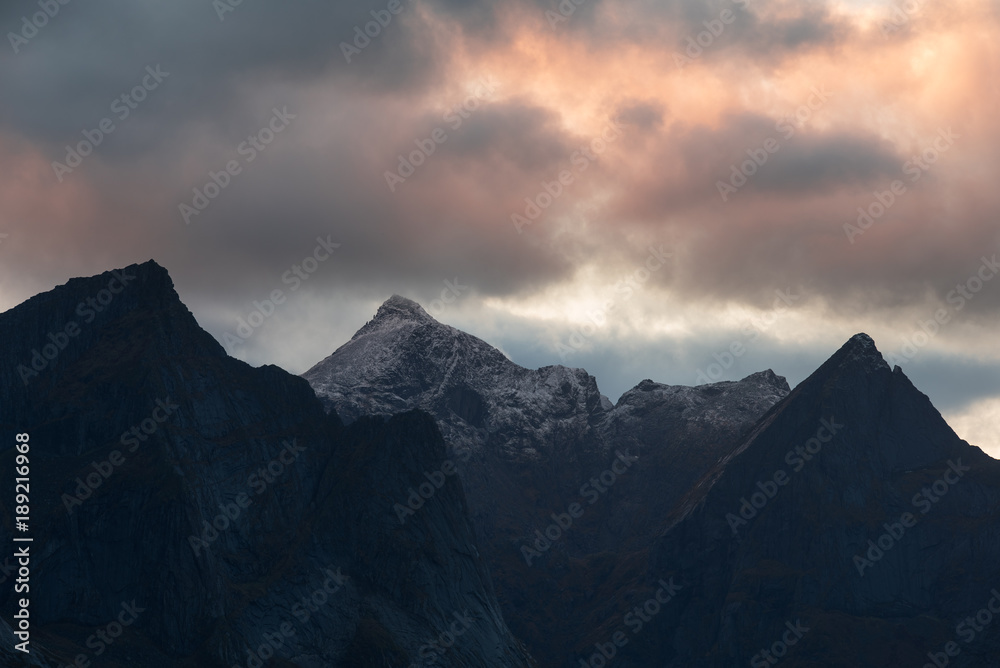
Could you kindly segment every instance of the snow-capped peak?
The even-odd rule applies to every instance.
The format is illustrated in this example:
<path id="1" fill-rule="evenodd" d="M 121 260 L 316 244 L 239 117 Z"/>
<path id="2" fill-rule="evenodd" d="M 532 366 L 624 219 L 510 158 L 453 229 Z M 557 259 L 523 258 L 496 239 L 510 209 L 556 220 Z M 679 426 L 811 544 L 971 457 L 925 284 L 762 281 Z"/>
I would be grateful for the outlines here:
<path id="1" fill-rule="evenodd" d="M 374 318 L 357 331 L 353 338 L 357 338 L 373 331 L 385 329 L 392 329 L 404 324 L 423 324 L 438 323 L 435 319 L 426 312 L 417 302 L 398 295 L 394 294 L 379 307 Z"/>

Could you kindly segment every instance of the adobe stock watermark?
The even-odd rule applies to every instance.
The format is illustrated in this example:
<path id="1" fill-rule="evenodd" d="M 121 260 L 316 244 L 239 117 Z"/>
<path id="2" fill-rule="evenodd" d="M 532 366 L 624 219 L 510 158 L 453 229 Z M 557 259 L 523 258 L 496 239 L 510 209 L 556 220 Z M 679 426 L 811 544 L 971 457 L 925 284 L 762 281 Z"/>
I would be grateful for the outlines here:
<path id="1" fill-rule="evenodd" d="M 749 322 L 741 327 L 740 331 L 746 338 L 746 342 L 739 340 L 733 341 L 727 349 L 712 355 L 716 362 L 711 363 L 704 369 L 699 369 L 695 381 L 696 385 L 704 384 L 718 381 L 724 376 L 726 371 L 733 367 L 735 361 L 743 356 L 748 351 L 747 344 L 757 340 L 762 332 L 766 331 L 777 321 L 779 316 L 785 312 L 801 299 L 801 295 L 795 295 L 789 287 L 783 291 L 779 289 L 774 291 L 777 296 L 772 305 L 772 309 L 759 318 L 751 317 Z"/>
<path id="2" fill-rule="evenodd" d="M 443 314 L 447 306 L 455 302 L 470 287 L 460 283 L 457 277 L 452 281 L 445 279 L 443 283 L 445 287 L 441 292 L 440 298 L 435 299 L 430 302 L 429 307 L 430 313 L 436 318 Z"/>
<path id="3" fill-rule="evenodd" d="M 397 187 L 415 174 L 416 170 L 427 162 L 440 146 L 448 140 L 449 136 L 444 127 L 436 127 L 427 137 L 413 141 L 417 148 L 407 155 L 399 154 L 396 171 L 385 170 L 384 175 L 389 190 L 394 193 Z M 488 100 L 494 93 L 499 83 L 491 78 L 482 77 L 476 82 L 479 84 L 475 91 L 461 103 L 444 114 L 443 119 L 453 131 L 459 130 L 466 119 L 470 118 L 471 114 L 480 108 L 481 103 Z"/>
<path id="4" fill-rule="evenodd" d="M 284 622 L 270 632 L 264 632 L 261 637 L 263 641 L 254 649 L 246 649 L 246 658 L 245 663 L 241 662 L 233 664 L 232 668 L 262 668 L 286 643 L 286 639 L 294 638 L 295 630 L 290 622 Z"/>
<path id="5" fill-rule="evenodd" d="M 71 515 L 77 506 L 81 506 L 99 488 L 106 482 L 117 469 L 126 463 L 127 457 L 118 449 L 111 452 L 106 460 L 100 462 L 92 461 L 91 466 L 93 471 L 83 477 L 77 477 L 75 481 L 77 485 L 72 495 L 64 493 L 61 498 L 67 511 Z M 179 408 L 179 404 L 174 404 L 168 396 L 165 400 L 157 399 L 155 407 L 150 416 L 122 434 L 120 441 L 123 446 L 128 446 L 128 453 L 134 453 L 140 445 L 156 432 L 162 424 L 172 417 Z"/>
<path id="6" fill-rule="evenodd" d="M 448 478 L 455 475 L 458 471 L 454 462 L 450 460 L 445 460 L 438 469 L 430 473 L 425 471 L 423 475 L 426 480 L 420 483 L 416 488 L 412 487 L 408 489 L 409 494 L 405 504 L 399 503 L 394 504 L 393 509 L 402 526 L 407 520 L 423 507 L 427 500 L 433 497 L 439 489 L 443 487 Z M 461 461 L 465 463 L 471 456 L 471 450 L 466 450 Z"/>
<path id="7" fill-rule="evenodd" d="M 717 18 L 701 22 L 706 29 L 694 35 L 686 37 L 686 47 L 683 54 L 675 51 L 674 58 L 675 64 L 681 69 L 702 56 L 705 50 L 710 48 L 715 42 L 725 32 L 726 26 L 733 24 L 736 20 L 736 16 L 733 11 L 727 8 L 722 10 Z M 745 10 L 750 6 L 750 0 L 732 0 L 734 4 Z"/>
<path id="8" fill-rule="evenodd" d="M 572 153 L 570 157 L 570 163 L 575 171 L 561 170 L 552 181 L 541 181 L 542 190 L 533 197 L 525 198 L 526 205 L 523 215 L 515 212 L 509 216 L 519 235 L 523 227 L 532 225 L 563 193 L 565 188 L 573 184 L 577 176 L 585 171 L 593 163 L 621 136 L 624 125 L 616 120 L 610 120 L 599 136 L 594 138 L 588 143 Z"/>
<path id="9" fill-rule="evenodd" d="M 590 320 L 577 327 L 570 335 L 565 343 L 557 342 L 555 348 L 564 363 L 573 353 L 583 348 L 587 340 L 595 334 L 598 328 L 604 326 L 608 319 L 619 306 L 619 299 L 627 301 L 651 278 L 652 274 L 663 267 L 672 254 L 666 253 L 661 244 L 658 249 L 648 246 L 649 254 L 643 265 L 615 283 L 613 289 L 614 294 L 599 307 L 588 312 L 587 315 Z"/>
<path id="10" fill-rule="evenodd" d="M 57 358 L 70 344 L 70 340 L 80 335 L 83 330 L 80 324 L 75 320 L 70 320 L 62 329 L 47 335 L 48 343 L 44 344 L 40 351 L 36 348 L 31 351 L 32 355 L 29 365 L 20 364 L 16 369 L 25 386 L 49 366 L 54 365 Z M 137 277 L 116 270 L 111 272 L 112 276 L 106 287 L 98 292 L 95 296 L 79 302 L 75 310 L 76 315 L 83 320 L 83 324 L 90 324 L 111 305 L 116 295 L 121 294 L 130 282 Z"/>
<path id="11" fill-rule="evenodd" d="M 314 614 L 331 601 L 333 596 L 348 585 L 349 577 L 341 573 L 341 568 L 331 565 L 322 570 L 321 576 L 325 578 L 313 591 L 302 597 L 292 606 L 291 611 L 301 625 L 306 624 Z M 292 623 L 285 621 L 274 630 L 262 634 L 263 641 L 254 648 L 246 649 L 246 662 L 233 664 L 232 668 L 261 668 L 285 646 L 286 640 L 295 637 L 295 628 Z"/>
<path id="12" fill-rule="evenodd" d="M 893 3 L 888 10 L 886 17 L 879 22 L 880 31 L 883 37 L 888 37 L 897 32 L 909 23 L 911 19 L 921 10 L 925 2 L 916 0 L 907 0 L 901 3 Z"/>
<path id="13" fill-rule="evenodd" d="M 574 502 L 568 506 L 566 512 L 558 514 L 552 512 L 551 516 L 553 523 L 547 526 L 544 531 L 535 530 L 536 538 L 532 545 L 522 545 L 519 550 L 530 568 L 533 560 L 539 558 L 552 547 L 553 543 L 558 540 L 573 526 L 574 522 L 582 517 L 586 510 L 580 503 Z M 638 458 L 629 457 L 616 450 L 616 456 L 608 468 L 582 485 L 579 491 L 580 496 L 586 499 L 588 505 L 593 505 L 616 483 L 620 476 L 624 475 Z"/>
<path id="14" fill-rule="evenodd" d="M 456 643 L 457 639 L 463 635 L 473 626 L 475 619 L 467 609 L 461 614 L 454 610 L 452 615 L 454 619 L 447 628 L 435 637 L 428 640 L 422 644 L 418 650 L 418 657 L 422 660 L 418 663 L 412 661 L 407 668 L 420 668 L 437 664 L 438 660 Z"/>
<path id="15" fill-rule="evenodd" d="M 193 187 L 193 197 L 190 204 L 182 201 L 178 206 L 180 214 L 187 226 L 192 222 L 192 218 L 201 214 L 230 184 L 234 177 L 242 173 L 244 165 L 253 162 L 297 116 L 288 112 L 286 105 L 279 111 L 276 107 L 272 109 L 272 115 L 266 125 L 238 145 L 235 152 L 243 158 L 243 165 L 236 159 L 229 160 L 223 170 L 216 172 L 208 171 L 209 180 L 201 187 Z"/>
<path id="16" fill-rule="evenodd" d="M 989 592 L 992 596 L 978 612 L 965 618 L 956 625 L 955 633 L 966 645 L 970 644 L 992 624 L 995 615 L 1000 615 L 1000 592 L 995 588 Z M 963 648 L 955 641 L 948 641 L 940 652 L 927 652 L 930 662 L 924 664 L 923 668 L 944 668 L 950 664 L 952 659 L 960 655 Z"/>
<path id="17" fill-rule="evenodd" d="M 877 539 L 868 541 L 868 550 L 853 557 L 853 562 L 861 578 L 865 576 L 865 571 L 884 558 L 885 554 L 895 547 L 909 529 L 913 528 L 923 516 L 927 514 L 964 476 L 972 468 L 962 465 L 960 457 L 956 461 L 948 460 L 949 468 L 931 485 L 923 488 L 911 498 L 911 504 L 921 512 L 919 516 L 909 512 L 904 512 L 895 524 L 883 523 L 885 531 Z"/>
<path id="18" fill-rule="evenodd" d="M 890 183 L 887 190 L 873 192 L 873 201 L 866 207 L 858 207 L 856 225 L 849 223 L 843 225 L 846 237 L 852 245 L 856 243 L 856 237 L 863 235 L 878 220 L 904 195 L 908 192 L 906 184 L 899 178 Z M 909 176 L 910 183 L 916 183 L 954 144 L 959 135 L 955 134 L 950 127 L 946 129 L 939 129 L 938 134 L 919 155 L 913 156 L 901 166 L 903 174 Z"/>
<path id="19" fill-rule="evenodd" d="M 768 668 L 780 662 L 788 653 L 789 649 L 797 644 L 811 628 L 803 626 L 801 620 L 797 619 L 794 624 L 790 620 L 785 623 L 786 630 L 782 633 L 780 639 L 771 644 L 769 648 L 763 649 L 751 658 L 751 668 Z"/>
<path id="20" fill-rule="evenodd" d="M 29 16 L 22 16 L 21 27 L 18 32 L 8 32 L 7 36 L 15 54 L 19 54 L 21 48 L 37 35 L 39 31 L 47 25 L 60 11 L 62 6 L 69 4 L 72 0 L 38 0 L 37 5 L 42 10 Z"/>
<path id="21" fill-rule="evenodd" d="M 901 365 L 903 361 L 911 361 L 921 349 L 927 346 L 945 324 L 950 323 L 952 315 L 945 308 L 940 308 L 935 311 L 933 319 L 919 320 L 918 324 L 919 328 L 911 336 L 902 338 L 904 342 L 898 354 L 891 353 L 886 356 L 886 361 L 891 365 Z M 995 254 L 992 259 L 982 257 L 983 263 L 980 272 L 963 283 L 958 284 L 955 289 L 949 292 L 946 299 L 954 308 L 955 312 L 960 311 L 983 287 L 985 282 L 991 280 L 1000 270 Z M 989 271 L 988 275 L 982 275 L 983 268 Z"/>
<path id="22" fill-rule="evenodd" d="M 779 468 L 767 479 L 756 483 L 757 490 L 751 494 L 749 499 L 742 497 L 738 514 L 729 512 L 725 518 L 734 535 L 738 535 L 738 530 L 748 525 L 770 501 L 776 497 L 780 490 L 790 482 L 791 477 L 783 468 Z M 834 416 L 827 419 L 820 419 L 820 426 L 813 437 L 809 438 L 804 444 L 797 446 L 786 453 L 784 460 L 794 474 L 798 473 L 821 452 L 824 445 L 832 441 L 834 437 L 845 425 L 836 422 Z"/>
<path id="23" fill-rule="evenodd" d="M 84 138 L 74 146 L 67 145 L 64 162 L 54 161 L 51 164 L 58 182 L 62 183 L 66 175 L 71 173 L 82 164 L 85 158 L 92 154 L 97 147 L 101 145 L 106 138 L 117 130 L 113 117 L 105 117 L 99 121 L 94 129 L 85 129 L 81 132 Z M 156 90 L 171 73 L 160 70 L 160 64 L 145 67 L 146 73 L 138 84 L 130 90 L 115 98 L 110 105 L 110 110 L 120 123 L 125 121 L 140 104 L 147 99 L 148 94 Z"/>
<path id="24" fill-rule="evenodd" d="M 323 570 L 325 578 L 321 586 L 316 587 L 313 591 L 300 599 L 292 607 L 291 612 L 301 624 L 306 624 L 315 613 L 328 603 L 329 597 L 339 592 L 341 588 L 346 586 L 349 578 L 342 574 L 340 566 L 334 571 L 332 565 Z"/>
<path id="25" fill-rule="evenodd" d="M 373 40 L 380 36 L 383 30 L 388 27 L 394 16 L 399 15 L 406 7 L 401 0 L 389 0 L 385 9 L 377 10 L 371 10 L 370 13 L 374 20 L 364 24 L 364 29 L 360 26 L 354 26 L 354 40 L 350 43 L 343 41 L 339 45 L 347 63 L 351 63 L 353 57 L 358 55 L 371 44 Z M 406 0 L 412 4 L 413 0 Z"/>
<path id="26" fill-rule="evenodd" d="M 292 607 L 292 613 L 302 625 L 308 622 L 312 614 L 317 612 L 330 601 L 331 597 L 347 585 L 349 578 L 342 574 L 339 566 L 334 572 L 332 564 L 321 572 L 325 579 L 321 585 L 316 587 L 311 593 L 298 600 Z M 233 668 L 261 668 L 284 647 L 287 640 L 295 636 L 295 627 L 289 622 L 284 622 L 271 632 L 262 633 L 263 642 L 254 649 L 246 649 L 247 658 L 245 664 L 239 663 L 233 664 Z"/>
<path id="27" fill-rule="evenodd" d="M 768 161 L 771 155 L 777 154 L 782 147 L 781 140 L 768 136 L 760 146 L 746 149 L 745 153 L 750 157 L 738 165 L 732 164 L 728 181 L 717 180 L 716 187 L 723 202 L 728 202 L 731 195 L 736 194 Z M 784 140 L 788 140 L 812 118 L 813 114 L 821 109 L 833 94 L 822 85 L 818 88 L 813 86 L 805 104 L 799 106 L 792 115 L 785 115 L 776 122 L 775 129 L 780 132 Z"/>
<path id="28" fill-rule="evenodd" d="M 237 346 L 244 343 L 271 317 L 277 312 L 277 306 L 285 303 L 287 296 L 281 288 L 275 288 L 264 301 L 254 300 L 252 309 L 245 318 L 239 317 L 234 334 L 229 332 L 223 333 L 223 341 L 232 354 Z M 340 248 L 340 244 L 331 242 L 332 235 L 328 235 L 326 239 L 317 236 L 317 244 L 312 253 L 283 273 L 281 279 L 283 284 L 290 286 L 289 292 L 294 294 L 319 268 L 320 264 L 328 260 L 336 249 Z"/>
<path id="29" fill-rule="evenodd" d="M 121 605 L 121 611 L 117 614 L 116 618 L 103 627 L 98 629 L 86 639 L 85 646 L 93 651 L 93 657 L 99 657 L 122 636 L 124 630 L 133 625 L 138 619 L 141 613 L 145 612 L 147 608 L 139 607 L 134 599 L 130 603 L 123 601 Z M 75 656 L 73 662 L 61 668 L 91 668 L 91 659 L 85 652 Z"/>
<path id="30" fill-rule="evenodd" d="M 578 7 L 584 4 L 588 0 L 560 0 L 557 6 L 558 12 L 551 10 L 545 11 L 545 16 L 551 28 L 555 29 L 559 24 L 567 21 L 574 14 Z"/>
<path id="31" fill-rule="evenodd" d="M 892 366 L 914 359 L 920 350 L 927 346 L 937 335 L 943 326 L 951 322 L 953 314 L 944 308 L 938 308 L 931 318 L 917 321 L 918 328 L 908 337 L 904 336 L 899 354 L 891 353 L 885 356 L 886 362 Z M 946 296 L 947 303 L 952 306 L 955 313 L 960 312 L 1000 271 L 1000 264 L 997 260 L 997 254 L 989 258 L 983 256 L 978 270 L 964 282 L 958 284 Z"/>
<path id="32" fill-rule="evenodd" d="M 9 555 L 4 558 L 3 562 L 0 566 L 0 585 L 6 582 L 11 575 L 17 573 L 18 569 L 16 564 L 11 561 L 11 557 Z"/>
<path id="33" fill-rule="evenodd" d="M 214 517 L 212 521 L 204 520 L 201 535 L 189 535 L 188 542 L 197 558 L 203 550 L 207 551 L 210 546 L 242 516 L 244 511 L 252 505 L 254 499 L 246 492 L 240 492 L 232 502 L 219 504 L 220 513 Z M 246 485 L 255 496 L 259 496 L 298 460 L 305 447 L 297 445 L 296 438 L 290 441 L 283 441 L 283 448 L 276 457 L 250 475 L 247 479 Z"/>
<path id="34" fill-rule="evenodd" d="M 683 586 L 676 584 L 671 576 L 668 583 L 660 578 L 655 594 L 640 605 L 635 606 L 624 615 L 617 631 L 613 632 L 608 642 L 598 642 L 593 645 L 597 651 L 586 659 L 579 659 L 578 668 L 603 668 L 607 665 L 617 656 L 617 652 L 628 644 L 630 639 L 621 626 L 627 627 L 634 638 L 669 603 L 674 599 Z"/>
<path id="35" fill-rule="evenodd" d="M 234 12 L 243 2 L 243 0 L 213 0 L 212 5 L 216 12 L 220 22 L 224 22 L 226 14 Z"/>

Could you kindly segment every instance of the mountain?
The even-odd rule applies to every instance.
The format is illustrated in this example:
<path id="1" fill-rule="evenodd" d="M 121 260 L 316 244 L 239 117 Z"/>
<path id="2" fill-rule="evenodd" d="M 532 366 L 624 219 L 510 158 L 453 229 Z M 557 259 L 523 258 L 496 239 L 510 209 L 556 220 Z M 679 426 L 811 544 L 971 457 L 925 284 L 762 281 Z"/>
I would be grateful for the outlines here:
<path id="1" fill-rule="evenodd" d="M 385 413 L 419 408 L 433 415 L 446 436 L 469 499 L 474 525 L 511 627 L 544 666 L 698 667 L 773 666 L 1000 666 L 1000 627 L 987 623 L 1000 608 L 1000 464 L 957 437 L 927 398 L 897 368 L 891 370 L 868 335 L 857 334 L 795 390 L 767 370 L 738 381 L 676 388 L 644 380 L 612 406 L 585 371 L 560 367 L 524 370 L 481 340 L 437 322 L 413 302 L 393 296 L 349 342 L 304 374 L 326 405 L 335 411 Z"/>
<path id="2" fill-rule="evenodd" d="M 181 302 L 165 269 L 151 262 L 67 283 L 0 315 L 0 466 L 14 471 L 16 434 L 30 434 L 30 530 L 18 530 L 13 475 L 0 479 L 0 542 L 31 535 L 30 606 L 32 657 L 14 651 L 14 614 L 19 608 L 12 561 L 0 561 L 0 665 L 48 668 L 70 664 L 145 667 L 513 666 L 656 668 L 968 666 L 1000 668 L 1000 463 L 959 438 L 899 367 L 889 368 L 870 337 L 857 334 L 794 390 L 769 369 L 734 381 L 682 388 L 643 380 L 612 405 L 586 371 L 558 366 L 525 370 L 480 339 L 437 322 L 412 301 L 391 297 L 354 337 L 300 378 L 272 366 L 253 368 L 228 356 Z"/>
<path id="3" fill-rule="evenodd" d="M 631 586 L 652 542 L 661 533 L 677 500 L 704 472 L 737 444 L 739 437 L 790 390 L 785 380 L 768 370 L 736 382 L 723 382 L 695 387 L 668 386 L 644 380 L 613 404 L 600 393 L 595 379 L 583 370 L 554 366 L 531 370 L 518 366 L 484 341 L 436 321 L 413 301 L 393 295 L 350 340 L 303 375 L 328 407 L 340 415 L 387 414 L 418 408 L 434 416 L 447 442 L 468 497 L 477 537 L 484 548 L 507 620 L 543 665 L 557 666 L 575 646 L 588 646 L 579 629 L 591 627 L 589 605 L 597 582 L 609 593 Z M 584 511 L 549 549 L 538 536 L 575 502 Z M 611 554 L 623 555 L 629 567 L 614 569 Z"/>
<path id="4" fill-rule="evenodd" d="M 349 421 L 359 414 L 388 414 L 420 408 L 435 417 L 459 467 L 482 539 L 491 537 L 496 526 L 498 502 L 510 507 L 512 497 L 523 496 L 530 502 L 526 518 L 547 507 L 530 498 L 549 493 L 568 477 L 567 493 L 576 493 L 581 483 L 608 467 L 620 450 L 628 459 L 638 458 L 652 465 L 637 468 L 635 477 L 668 475 L 670 480 L 646 481 L 659 488 L 647 501 L 669 507 L 674 492 L 684 490 L 767 410 L 790 391 L 786 381 L 769 370 L 754 374 L 739 382 L 723 382 L 695 387 L 668 386 L 645 380 L 622 396 L 617 406 L 600 394 L 595 378 L 582 370 L 553 365 L 530 371 L 512 362 L 498 350 L 474 336 L 437 322 L 413 301 L 393 295 L 347 343 L 303 374 L 325 405 Z M 607 535 L 602 544 L 613 545 L 621 536 Z"/>
<path id="5" fill-rule="evenodd" d="M 336 352 L 303 374 L 321 397 L 348 421 L 362 414 L 389 414 L 417 406 L 438 417 L 446 439 L 458 449 L 480 451 L 492 433 L 503 433 L 510 448 L 504 454 L 514 460 L 525 462 L 544 460 L 561 431 L 569 431 L 574 439 L 587 430 L 589 424 L 606 411 L 609 402 L 598 393 L 595 379 L 584 372 L 555 365 L 532 371 L 512 363 L 499 351 L 478 338 L 437 322 L 414 302 L 395 295 L 380 307 L 376 315 Z"/>
<path id="6" fill-rule="evenodd" d="M 471 526 L 461 482 L 439 471 L 447 450 L 436 423 L 422 412 L 405 411 L 390 417 L 356 416 L 349 427 L 323 406 L 305 381 L 273 366 L 254 368 L 229 357 L 180 301 L 166 270 L 151 262 L 64 284 L 0 315 L 0 461 L 7 472 L 13 470 L 15 434 L 29 433 L 31 477 L 31 642 L 36 655 L 56 666 L 84 660 L 107 666 L 256 666 L 270 659 L 269 665 L 317 667 L 428 664 L 447 666 L 528 666 L 534 663 L 506 626 Z M 10 546 L 14 530 L 13 475 L 0 481 L 0 541 Z M 409 488 L 425 489 L 432 488 L 403 526 L 392 508 L 395 498 L 405 503 Z M 0 605 L 9 621 L 16 607 L 13 577 L 0 582 Z"/>
<path id="7" fill-rule="evenodd" d="M 1000 667 L 1000 636 L 986 618 L 1000 610 L 1000 522 L 1000 463 L 958 438 L 927 399 L 897 367 L 890 370 L 870 337 L 859 333 L 764 416 L 734 451 L 715 464 L 687 494 L 671 525 L 652 550 L 651 571 L 685 586 L 674 603 L 664 608 L 644 636 L 622 651 L 618 666 L 716 667 L 773 665 L 779 658 L 784 666 L 850 666 L 869 668 L 910 665 Z"/>

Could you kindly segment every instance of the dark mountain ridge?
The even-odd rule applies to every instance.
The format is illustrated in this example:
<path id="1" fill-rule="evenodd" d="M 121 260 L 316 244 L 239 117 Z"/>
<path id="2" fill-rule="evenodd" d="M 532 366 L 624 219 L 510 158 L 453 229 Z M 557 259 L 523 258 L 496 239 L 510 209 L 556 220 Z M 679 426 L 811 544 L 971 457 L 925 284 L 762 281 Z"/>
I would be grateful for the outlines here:
<path id="1" fill-rule="evenodd" d="M 386 502 L 445 459 L 445 445 L 435 424 L 424 414 L 408 412 L 389 418 L 361 418 L 345 429 L 335 413 L 327 414 L 306 382 L 272 365 L 256 369 L 230 358 L 181 303 L 165 270 L 151 262 L 87 279 L 76 279 L 0 315 L 0 427 L 4 435 L 1 459 L 10 465 L 14 432 L 31 434 L 33 558 L 31 592 L 32 640 L 36 653 L 68 664 L 78 656 L 110 666 L 246 666 L 270 657 L 280 665 L 405 665 L 434 657 L 444 666 L 528 666 L 531 660 L 506 628 L 470 526 L 460 481 L 444 484 L 402 528 Z M 124 604 L 141 610 L 118 642 L 103 644 L 91 637 L 119 616 Z M 12 479 L 2 481 L 0 540 L 12 539 Z M 13 580 L 0 584 L 0 604 L 8 613 L 14 602 Z M 435 641 L 457 623 L 461 633 L 446 649 Z M 46 360 L 26 375 L 36 351 Z"/>
<path id="2" fill-rule="evenodd" d="M 0 315 L 0 460 L 13 464 L 13 434 L 29 432 L 32 445 L 32 638 L 34 666 L 71 663 L 78 656 L 109 666 L 421 666 L 529 666 L 587 666 L 726 668 L 740 666 L 1000 666 L 1000 626 L 983 621 L 1000 583 L 1000 464 L 958 437 L 900 369 L 888 367 L 871 338 L 859 333 L 794 390 L 770 369 L 737 381 L 682 388 L 643 380 L 612 405 L 585 370 L 554 366 L 525 370 L 476 337 L 439 323 L 412 301 L 394 296 L 343 346 L 298 379 L 273 365 L 255 368 L 230 358 L 181 303 L 165 270 L 152 262 L 67 283 Z M 12 480 L 0 481 L 0 541 L 14 535 Z M 107 644 L 98 635 L 131 609 L 128 627 Z M 0 608 L 12 614 L 15 595 L 11 578 L 0 581 Z M 3 665 L 30 665 L 6 643 L 0 650 Z M 12 639 L 10 626 L 0 623 L 0 638 Z"/>
<path id="3" fill-rule="evenodd" d="M 676 523 L 666 531 L 652 552 L 653 568 L 689 585 L 677 604 L 657 622 L 663 635 L 652 634 L 645 651 L 623 658 L 623 665 L 732 666 L 764 657 L 760 652 L 782 637 L 784 624 L 801 622 L 810 629 L 783 661 L 786 666 L 919 666 L 955 636 L 955 620 L 982 609 L 1000 577 L 1000 464 L 958 438 L 923 394 L 914 387 L 899 368 L 890 369 L 867 335 L 857 335 L 765 415 L 739 446 L 709 471 L 687 495 Z M 1000 660 L 1000 639 L 994 630 L 966 646 L 950 666 L 996 666 Z"/>
<path id="4" fill-rule="evenodd" d="M 434 320 L 415 302 L 393 295 L 349 342 L 304 374 L 327 406 L 343 414 L 391 414 L 398 410 L 423 409 L 435 417 L 448 442 L 468 497 L 479 543 L 483 545 L 508 623 L 543 665 L 559 665 L 581 641 L 581 628 L 588 628 L 588 603 L 599 590 L 615 596 L 639 578 L 648 548 L 663 529 L 678 498 L 748 430 L 760 416 L 790 391 L 785 380 L 768 370 L 736 382 L 720 382 L 694 388 L 662 385 L 646 379 L 622 396 L 616 406 L 600 393 L 595 379 L 583 370 L 554 366 L 532 370 L 520 367 L 484 341 Z M 548 546 L 543 534 L 575 502 L 582 514 Z M 620 555 L 628 566 L 614 568 L 609 555 Z M 628 462 L 622 474 L 613 473 L 615 462 Z"/>
<path id="5" fill-rule="evenodd" d="M 415 304 L 394 295 L 350 342 L 304 375 L 330 407 L 389 413 L 401 407 L 425 409 L 437 419 L 452 448 L 467 453 L 467 463 L 461 469 L 480 542 L 490 549 L 489 561 L 507 619 L 544 665 L 572 666 L 610 656 L 592 654 L 625 625 L 627 612 L 672 578 L 684 587 L 641 636 L 613 655 L 622 666 L 733 666 L 750 664 L 770 636 L 808 611 L 827 635 L 846 628 L 866 639 L 895 638 L 886 652 L 862 645 L 836 648 L 813 633 L 787 665 L 879 666 L 927 658 L 920 632 L 944 627 L 948 611 L 955 613 L 1000 573 L 991 562 L 997 555 L 997 462 L 958 438 L 899 368 L 890 369 L 868 335 L 857 334 L 794 391 L 769 370 L 740 381 L 674 388 L 644 380 L 612 406 L 584 371 L 553 366 L 533 371 L 516 366 L 482 341 L 434 321 Z M 879 527 L 914 507 L 913 495 L 952 468 L 949 463 L 972 469 L 936 519 L 913 527 L 913 544 L 865 565 L 870 540 L 879 540 Z M 905 558 L 903 573 L 921 566 L 920 554 L 943 535 L 962 544 L 969 529 L 984 552 L 972 561 L 979 574 L 949 609 L 930 605 L 943 581 L 955 584 L 970 567 L 940 553 L 912 590 L 882 583 L 900 577 L 891 564 Z M 617 452 L 635 461 L 568 529 L 557 525 L 572 503 L 581 501 L 580 483 L 608 468 Z M 475 393 L 477 423 L 473 423 L 445 399 L 456 392 Z M 996 648 L 985 642 L 961 659 L 973 665 Z M 826 518 L 836 518 L 835 532 L 822 531 Z M 358 350 L 379 351 L 376 363 Z M 950 528 L 937 535 L 938 521 Z"/>

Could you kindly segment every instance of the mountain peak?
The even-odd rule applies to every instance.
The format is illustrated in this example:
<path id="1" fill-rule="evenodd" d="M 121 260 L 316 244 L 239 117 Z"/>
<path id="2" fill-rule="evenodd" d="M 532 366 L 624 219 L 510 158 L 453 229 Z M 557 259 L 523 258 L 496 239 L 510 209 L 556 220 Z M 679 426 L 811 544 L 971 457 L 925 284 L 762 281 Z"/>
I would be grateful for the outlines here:
<path id="1" fill-rule="evenodd" d="M 746 377 L 740 382 L 757 382 L 775 387 L 790 393 L 790 388 L 785 377 L 777 375 L 771 368 L 765 370 L 753 373 Z"/>
<path id="2" fill-rule="evenodd" d="M 375 316 L 356 332 L 351 341 L 373 332 L 393 330 L 403 326 L 417 326 L 429 324 L 437 324 L 436 320 L 431 316 L 416 302 L 396 294 L 394 294 L 377 309 Z"/>
<path id="3" fill-rule="evenodd" d="M 372 322 L 401 319 L 413 321 L 426 322 L 436 322 L 434 318 L 427 313 L 418 303 L 414 301 L 396 294 L 393 294 L 390 298 L 385 301 L 379 308 Z"/>
<path id="4" fill-rule="evenodd" d="M 840 365 L 847 363 L 857 364 L 870 369 L 887 368 L 891 369 L 878 349 L 873 339 L 867 333 L 858 333 L 849 339 L 829 361 L 837 360 Z"/>
<path id="5" fill-rule="evenodd" d="M 849 339 L 847 343 L 866 348 L 875 348 L 875 341 L 867 334 L 862 332 L 854 335 Z"/>
<path id="6" fill-rule="evenodd" d="M 83 325 L 96 321 L 100 325 L 107 321 L 133 311 L 153 310 L 178 306 L 183 307 L 168 271 L 152 259 L 140 264 L 134 264 L 92 276 L 70 278 L 66 283 L 34 296 L 4 313 L 12 319 L 37 317 L 38 313 L 48 313 L 51 320 L 46 326 L 61 330 L 68 322 L 83 318 Z"/>

